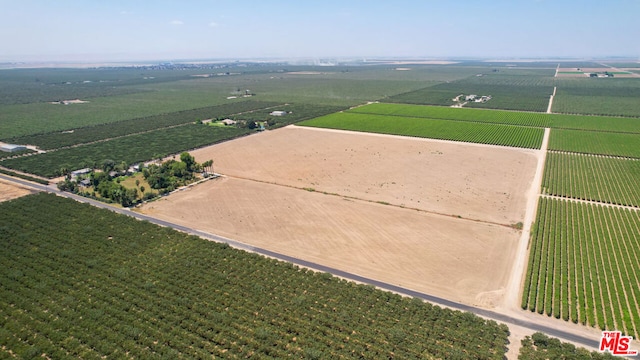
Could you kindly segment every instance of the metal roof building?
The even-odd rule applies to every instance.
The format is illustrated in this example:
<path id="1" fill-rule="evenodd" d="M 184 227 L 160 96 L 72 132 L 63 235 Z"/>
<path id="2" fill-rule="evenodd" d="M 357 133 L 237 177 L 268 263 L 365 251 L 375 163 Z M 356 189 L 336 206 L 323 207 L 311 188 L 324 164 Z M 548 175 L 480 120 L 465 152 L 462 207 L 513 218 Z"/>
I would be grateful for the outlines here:
<path id="1" fill-rule="evenodd" d="M 16 152 L 23 151 L 27 149 L 26 147 L 22 145 L 9 144 L 5 144 L 1 146 L 0 145 L 0 150 L 6 152 Z"/>

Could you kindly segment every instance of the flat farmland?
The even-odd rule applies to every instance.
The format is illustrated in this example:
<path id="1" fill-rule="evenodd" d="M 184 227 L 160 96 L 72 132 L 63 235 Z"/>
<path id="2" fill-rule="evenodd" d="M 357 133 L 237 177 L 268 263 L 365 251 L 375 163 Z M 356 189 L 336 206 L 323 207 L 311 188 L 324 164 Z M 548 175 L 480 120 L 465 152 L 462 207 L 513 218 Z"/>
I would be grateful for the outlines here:
<path id="1" fill-rule="evenodd" d="M 524 194 L 531 184 L 537 161 L 532 151 L 388 136 L 289 127 L 219 144 L 192 152 L 197 161 L 213 158 L 215 171 L 226 176 L 140 207 L 141 212 L 282 253 L 395 284 L 468 303 L 491 307 L 499 303 L 508 279 L 520 232 L 508 226 L 523 220 L 526 200 Z"/>
<path id="2" fill-rule="evenodd" d="M 213 158 L 215 171 L 230 176 L 335 194 L 410 208 L 507 225 L 522 221 L 526 200 L 524 193 L 530 185 L 535 171 L 536 159 L 533 150 L 511 149 L 482 145 L 456 143 L 416 138 L 298 127 L 289 127 L 219 144 L 190 152 L 200 162 Z"/>
<path id="3" fill-rule="evenodd" d="M 34 191 L 21 187 L 9 182 L 6 182 L 0 179 L 0 202 L 11 200 L 25 195 L 32 194 Z"/>
<path id="4" fill-rule="evenodd" d="M 467 121 L 459 121 L 423 118 L 379 115 L 344 112 L 331 114 L 299 123 L 304 126 L 397 135 L 410 136 L 475 143 L 518 147 L 525 148 L 540 148 L 542 141 L 544 130 L 540 128 L 494 124 L 486 124 Z"/>
<path id="5" fill-rule="evenodd" d="M 520 233 L 507 227 L 421 212 L 389 206 L 236 178 L 222 178 L 150 203 L 142 207 L 140 212 L 263 248 L 401 286 L 468 303 L 491 307 L 496 305 L 506 284 Z"/>

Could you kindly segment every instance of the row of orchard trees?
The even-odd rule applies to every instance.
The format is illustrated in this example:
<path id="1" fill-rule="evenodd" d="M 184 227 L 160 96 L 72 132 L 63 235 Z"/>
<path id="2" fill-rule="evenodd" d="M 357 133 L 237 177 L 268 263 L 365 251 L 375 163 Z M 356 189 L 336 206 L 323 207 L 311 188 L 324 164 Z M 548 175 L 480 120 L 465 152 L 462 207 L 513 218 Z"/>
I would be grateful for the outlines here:
<path id="1" fill-rule="evenodd" d="M 455 359 L 503 359 L 506 351 L 508 327 L 467 313 L 449 310 L 387 292 L 242 251 L 48 194 L 39 194 L 0 204 L 0 211 L 3 221 L 0 236 L 5 251 L 0 252 L 0 344 L 0 356 L 64 358 L 213 358 L 387 358 L 410 359 L 438 358 Z"/>
<path id="2" fill-rule="evenodd" d="M 544 133 L 542 128 L 483 123 L 477 122 L 421 118 L 387 115 L 364 114 L 353 112 L 345 112 L 332 114 L 299 123 L 306 126 L 340 129 L 345 130 L 370 132 L 406 136 L 410 136 L 477 143 L 527 148 L 540 148 Z"/>
<path id="3" fill-rule="evenodd" d="M 640 207 L 640 163 L 637 159 L 621 158 L 569 153 L 548 152 L 542 186 L 547 194 L 601 202 L 605 203 Z"/>
<path id="4" fill-rule="evenodd" d="M 640 211 L 547 198 L 541 198 L 539 207 L 536 226 L 532 235 L 528 272 L 525 281 L 522 303 L 522 308 L 558 318 L 610 330 L 619 330 L 636 338 L 640 335 L 640 263 L 637 256 L 640 251 Z"/>

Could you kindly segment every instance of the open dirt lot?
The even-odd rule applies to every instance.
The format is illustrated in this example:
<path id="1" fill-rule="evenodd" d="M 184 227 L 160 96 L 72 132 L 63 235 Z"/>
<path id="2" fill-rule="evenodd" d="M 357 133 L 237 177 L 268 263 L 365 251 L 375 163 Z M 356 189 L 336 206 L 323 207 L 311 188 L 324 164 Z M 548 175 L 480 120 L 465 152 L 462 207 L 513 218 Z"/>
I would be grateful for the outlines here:
<path id="1" fill-rule="evenodd" d="M 296 127 L 288 127 L 274 131 L 269 131 L 194 151 L 192 155 L 200 162 L 213 158 L 215 171 L 226 175 L 301 188 L 312 188 L 317 191 L 331 193 L 478 220 L 510 225 L 522 221 L 527 200 L 525 193 L 532 181 L 537 161 L 535 151 L 438 141 L 424 139 Z"/>
<path id="2" fill-rule="evenodd" d="M 406 287 L 469 303 L 493 306 L 507 280 L 519 235 L 518 231 L 501 226 L 481 223 L 390 206 L 242 179 L 220 178 L 146 205 L 141 212 L 234 239 L 239 241 Z"/>
<path id="3" fill-rule="evenodd" d="M 199 162 L 214 158 L 215 171 L 227 175 L 143 206 L 139 211 L 200 230 L 225 236 L 239 241 L 380 280 L 471 304 L 492 307 L 499 304 L 508 279 L 520 232 L 503 225 L 522 220 L 526 201 L 524 194 L 530 185 L 537 161 L 532 151 L 415 139 L 290 127 L 247 137 L 201 149 L 192 153 Z"/>
<path id="4" fill-rule="evenodd" d="M 20 197 L 26 195 L 33 193 L 31 190 L 18 186 L 8 182 L 6 182 L 0 179 L 0 202 L 6 201 Z"/>

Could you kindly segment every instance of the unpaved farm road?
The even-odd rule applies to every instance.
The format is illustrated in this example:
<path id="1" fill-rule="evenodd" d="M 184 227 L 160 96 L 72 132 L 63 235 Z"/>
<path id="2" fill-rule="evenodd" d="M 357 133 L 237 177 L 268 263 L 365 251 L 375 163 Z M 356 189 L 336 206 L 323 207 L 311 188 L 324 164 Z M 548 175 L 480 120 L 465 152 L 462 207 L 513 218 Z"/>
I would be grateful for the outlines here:
<path id="1" fill-rule="evenodd" d="M 504 296 L 503 307 L 506 311 L 519 311 L 519 294 L 522 281 L 525 274 L 527 261 L 527 252 L 530 232 L 537 212 L 538 202 L 543 176 L 550 133 L 550 128 L 545 128 L 543 140 L 541 147 L 537 154 L 538 161 L 534 178 L 529 190 L 527 203 L 521 236 L 518 247 L 510 279 Z"/>
<path id="2" fill-rule="evenodd" d="M 532 332 L 540 332 L 592 349 L 597 349 L 599 345 L 599 334 L 586 333 L 582 335 L 572 331 L 576 325 L 559 321 L 554 321 L 545 316 L 531 316 L 527 311 L 509 311 L 501 312 L 468 305 L 434 296 L 344 271 L 271 251 L 267 249 L 252 246 L 230 239 L 166 221 L 132 211 L 125 208 L 119 208 L 91 199 L 58 190 L 55 185 L 42 185 L 7 176 L 0 174 L 1 179 L 18 184 L 22 186 L 68 198 L 97 207 L 150 222 L 155 224 L 198 236 L 211 241 L 226 243 L 234 247 L 253 252 L 315 270 L 330 273 L 335 276 L 366 284 L 372 285 L 385 290 L 408 296 L 420 298 L 431 303 L 457 310 L 470 312 L 485 318 L 528 330 Z M 519 347 L 519 343 L 514 345 Z"/>

